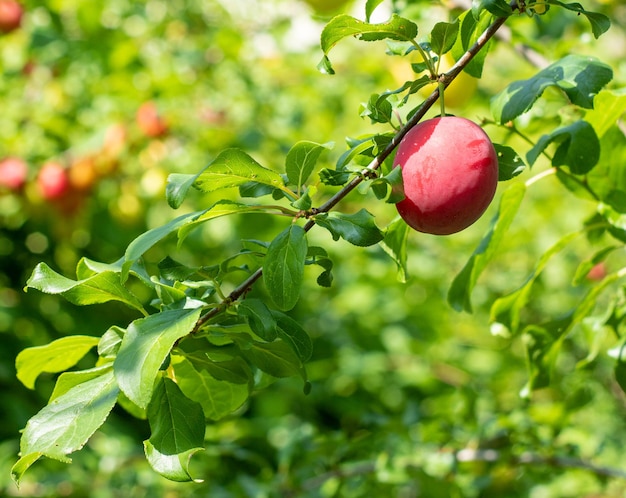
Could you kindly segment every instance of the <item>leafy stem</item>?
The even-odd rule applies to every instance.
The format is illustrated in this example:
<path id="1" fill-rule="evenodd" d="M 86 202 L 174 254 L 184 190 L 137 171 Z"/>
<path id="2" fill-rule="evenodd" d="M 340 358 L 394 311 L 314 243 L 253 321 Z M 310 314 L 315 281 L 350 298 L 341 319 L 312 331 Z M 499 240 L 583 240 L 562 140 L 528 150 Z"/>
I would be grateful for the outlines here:
<path id="1" fill-rule="evenodd" d="M 425 100 L 407 122 L 397 132 L 386 147 L 356 176 L 315 211 L 319 213 L 326 213 L 330 211 L 375 171 L 379 169 L 385 160 L 390 156 L 409 130 L 419 123 L 443 93 L 440 87 L 446 88 L 460 73 L 476 54 L 480 52 L 506 21 L 506 16 L 495 19 L 483 32 L 476 41 L 463 55 L 444 76 L 443 80 Z M 261 277 L 263 273 L 263 267 L 261 266 L 236 288 L 217 306 L 211 309 L 198 320 L 190 334 L 195 334 L 210 320 L 234 302 L 244 296 Z M 308 233 L 317 223 L 310 218 L 302 228 Z M 416 44 L 417 49 L 423 53 L 423 49 Z"/>

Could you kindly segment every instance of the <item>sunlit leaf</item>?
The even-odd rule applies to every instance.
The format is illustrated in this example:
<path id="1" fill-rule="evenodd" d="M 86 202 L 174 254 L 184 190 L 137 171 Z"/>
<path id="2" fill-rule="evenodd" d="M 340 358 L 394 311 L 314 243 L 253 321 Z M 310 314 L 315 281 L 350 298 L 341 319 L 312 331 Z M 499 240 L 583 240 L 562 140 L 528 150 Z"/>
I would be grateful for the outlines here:
<path id="1" fill-rule="evenodd" d="M 409 20 L 393 14 L 389 21 L 384 23 L 374 24 L 367 22 L 361 21 L 349 15 L 343 14 L 335 17 L 324 27 L 321 36 L 321 47 L 324 54 L 324 58 L 318 67 L 327 73 L 332 74 L 334 73 L 327 56 L 331 49 L 341 40 L 346 37 L 352 36 L 365 41 L 373 41 L 387 39 L 406 41 L 413 40 L 417 35 L 418 29 L 416 24 Z"/>
<path id="2" fill-rule="evenodd" d="M 382 248 L 395 262 L 398 268 L 398 281 L 405 283 L 408 279 L 407 256 L 407 241 L 410 227 L 399 217 L 386 228 L 384 240 L 380 243 Z"/>
<path id="3" fill-rule="evenodd" d="M 28 348 L 20 352 L 16 359 L 17 378 L 29 389 L 34 389 L 36 379 L 40 374 L 62 372 L 72 367 L 86 355 L 88 351 L 98 344 L 100 338 L 81 335 L 75 335 L 58 339 L 46 345 Z"/>
<path id="4" fill-rule="evenodd" d="M 534 164 L 539 155 L 552 143 L 558 144 L 552 158 L 552 166 L 568 166 L 571 172 L 575 174 L 584 174 L 589 172 L 598 162 L 600 155 L 600 144 L 598 138 L 590 124 L 580 119 L 574 123 L 558 129 L 547 135 L 542 136 L 527 154 L 527 160 L 530 165 Z"/>
<path id="5" fill-rule="evenodd" d="M 43 456 L 70 463 L 68 455 L 82 448 L 88 440 L 107 418 L 116 401 L 119 390 L 112 372 L 109 368 L 104 374 L 76 386 L 56 398 L 28 421 L 22 435 L 20 446 L 21 459 L 13 466 L 12 473 L 15 480 L 19 481 L 23 474 L 39 457 Z"/>
<path id="6" fill-rule="evenodd" d="M 81 280 L 73 280 L 65 277 L 52 270 L 46 263 L 38 263 L 27 283 L 27 287 L 36 289 L 44 293 L 61 295 L 70 302 L 76 305 L 86 305 L 99 304 L 111 301 L 119 301 L 145 314 L 143 306 L 136 296 L 123 286 L 119 274 L 109 271 L 92 275 L 91 277 Z"/>
<path id="7" fill-rule="evenodd" d="M 170 352 L 175 342 L 186 335 L 192 330 L 200 315 L 201 309 L 182 309 L 166 310 L 135 321 L 130 324 L 124 337 L 114 364 L 115 375 L 120 388 L 130 400 L 142 408 L 146 408 L 152 396 L 155 381 L 158 371 Z"/>
<path id="8" fill-rule="evenodd" d="M 525 168 L 525 164 L 523 160 L 512 147 L 494 143 L 494 147 L 496 151 L 498 159 L 498 181 L 507 181 L 517 176 L 523 172 Z"/>
<path id="9" fill-rule="evenodd" d="M 529 110 L 538 98 L 542 95 L 546 88 L 554 86 L 562 90 L 568 97 L 573 104 L 589 109 L 593 107 L 594 96 L 613 78 L 613 72 L 610 66 L 593 57 L 577 55 L 568 55 L 539 72 L 531 78 L 514 82 L 509 85 L 492 99 L 491 110 L 497 122 L 505 123 L 514 119 Z"/>
<path id="10" fill-rule="evenodd" d="M 450 50 L 456 41 L 459 29 L 459 23 L 457 19 L 453 23 L 443 22 L 436 23 L 431 32 L 430 37 L 431 50 L 438 55 L 444 54 Z"/>
<path id="11" fill-rule="evenodd" d="M 203 449 L 205 428 L 205 421 L 201 405 L 186 397 L 175 382 L 168 378 L 160 378 L 156 385 L 152 399 L 149 404 L 147 412 L 151 430 L 151 438 L 145 443 L 146 456 L 155 470 L 171 480 L 180 481 L 192 481 L 188 468 L 189 460 L 194 453 Z"/>
<path id="12" fill-rule="evenodd" d="M 251 181 L 277 188 L 283 188 L 284 182 L 280 174 L 261 165 L 245 152 L 239 149 L 228 149 L 221 152 L 202 172 L 195 180 L 194 186 L 202 191 L 207 193 L 226 188 L 237 187 Z"/>
<path id="13" fill-rule="evenodd" d="M 498 212 L 494 218 L 491 227 L 460 273 L 454 278 L 448 293 L 448 301 L 455 310 L 462 311 L 472 312 L 471 295 L 478 278 L 495 254 L 518 210 L 526 190 L 524 183 L 515 183 L 504 192 L 501 198 Z"/>
<path id="14" fill-rule="evenodd" d="M 290 182 L 298 187 L 302 186 L 306 182 L 313 171 L 316 164 L 321 153 L 326 149 L 332 148 L 332 144 L 320 144 L 308 141 L 299 141 L 291 148 L 287 154 L 285 167 L 288 178 Z"/>
<path id="15" fill-rule="evenodd" d="M 205 416 L 212 420 L 218 420 L 231 414 L 245 403 L 250 393 L 250 384 L 246 383 L 236 383 L 215 379 L 206 368 L 198 368 L 197 364 L 191 362 L 184 357 L 176 356 L 172 362 L 178 384 L 185 395 L 201 405 Z"/>

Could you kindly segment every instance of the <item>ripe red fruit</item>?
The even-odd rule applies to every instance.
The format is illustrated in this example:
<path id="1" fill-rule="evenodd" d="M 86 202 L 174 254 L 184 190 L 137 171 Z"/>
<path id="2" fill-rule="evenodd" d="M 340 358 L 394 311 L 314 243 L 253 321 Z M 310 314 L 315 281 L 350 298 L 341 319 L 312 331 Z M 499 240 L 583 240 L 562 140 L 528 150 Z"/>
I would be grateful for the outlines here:
<path id="1" fill-rule="evenodd" d="M 139 127 L 146 136 L 154 138 L 159 137 L 167 133 L 168 129 L 167 123 L 164 120 L 159 114 L 156 105 L 152 102 L 146 102 L 140 106 L 136 114 L 136 120 Z"/>
<path id="2" fill-rule="evenodd" d="M 23 8 L 16 0 L 0 0 L 0 32 L 8 33 L 18 28 L 21 24 L 23 13 Z"/>
<path id="3" fill-rule="evenodd" d="M 393 165 L 402 167 L 405 198 L 396 205 L 399 213 L 406 223 L 417 231 L 438 235 L 446 235 L 458 232 L 473 224 L 485 211 L 494 197 L 498 179 L 498 162 L 496 152 L 489 138 L 479 126 L 465 118 L 453 117 L 438 117 L 422 122 L 411 129 L 399 144 Z"/>
<path id="4" fill-rule="evenodd" d="M 5 187 L 11 190 L 16 191 L 20 190 L 26 182 L 28 174 L 28 166 L 22 159 L 13 157 L 8 157 L 0 161 L 0 186 Z"/>
<path id="5" fill-rule="evenodd" d="M 50 201 L 61 199 L 70 189 L 70 183 L 67 170 L 61 164 L 53 162 L 48 162 L 42 166 L 37 177 L 37 183 L 40 192 L 43 198 Z"/>

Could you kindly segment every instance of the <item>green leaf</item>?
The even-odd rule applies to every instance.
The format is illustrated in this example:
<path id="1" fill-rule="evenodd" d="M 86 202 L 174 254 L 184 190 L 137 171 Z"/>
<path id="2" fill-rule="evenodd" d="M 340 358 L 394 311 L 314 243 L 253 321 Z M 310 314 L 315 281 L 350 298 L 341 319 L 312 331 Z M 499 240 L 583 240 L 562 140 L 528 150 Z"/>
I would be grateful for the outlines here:
<path id="1" fill-rule="evenodd" d="M 287 153 L 285 166 L 288 179 L 293 184 L 300 188 L 306 182 L 313 171 L 320 155 L 324 150 L 332 148 L 333 144 L 320 144 L 309 141 L 299 141 Z"/>
<path id="2" fill-rule="evenodd" d="M 333 262 L 329 257 L 327 251 L 321 247 L 315 246 L 308 246 L 307 259 L 306 264 L 315 264 L 320 266 L 325 270 L 318 276 L 317 281 L 318 285 L 325 287 L 330 287 L 332 283 L 333 277 L 332 272 Z"/>
<path id="3" fill-rule="evenodd" d="M 310 337 L 300 324 L 284 313 L 277 311 L 272 311 L 272 315 L 277 325 L 278 335 L 287 343 L 291 346 L 302 362 L 308 361 L 312 355 L 313 347 Z"/>
<path id="4" fill-rule="evenodd" d="M 234 347 L 231 354 L 225 354 L 222 346 L 217 353 L 214 350 L 208 353 L 202 352 L 186 355 L 186 359 L 192 363 L 195 370 L 199 371 L 204 370 L 213 378 L 217 380 L 235 384 L 251 384 L 253 375 L 248 364 L 242 359 L 238 350 Z"/>
<path id="5" fill-rule="evenodd" d="M 115 404 L 119 391 L 110 368 L 106 373 L 76 386 L 54 400 L 28 421 L 21 437 L 20 449 L 21 459 L 13 466 L 12 473 L 14 478 L 18 483 L 24 473 L 39 457 L 43 456 L 70 463 L 68 455 L 82 448 L 87 441 L 106 419 Z"/>
<path id="6" fill-rule="evenodd" d="M 402 41 L 412 41 L 417 35 L 418 29 L 416 24 L 409 20 L 393 14 L 388 22 L 376 24 L 361 21 L 349 15 L 343 14 L 335 17 L 325 26 L 321 34 L 321 46 L 324 56 L 317 68 L 329 74 L 333 74 L 334 72 L 327 56 L 331 49 L 341 40 L 346 37 L 352 36 L 365 41 L 373 41 L 387 39 Z"/>
<path id="7" fill-rule="evenodd" d="M 372 180 L 371 185 L 372 191 L 379 200 L 384 200 L 385 202 L 394 204 L 399 202 L 405 198 L 403 186 L 402 170 L 398 167 L 394 167 L 387 175 Z"/>
<path id="8" fill-rule="evenodd" d="M 152 435 L 145 446 L 148 461 L 157 465 L 152 467 L 163 476 L 176 481 L 192 481 L 188 467 L 190 457 L 195 453 L 203 449 L 205 428 L 205 421 L 201 405 L 185 396 L 177 384 L 169 378 L 161 377 L 156 385 L 152 399 L 149 403 L 147 413 Z"/>
<path id="9" fill-rule="evenodd" d="M 307 246 L 306 233 L 302 227 L 292 224 L 282 232 L 271 242 L 266 255 L 263 270 L 265 285 L 272 300 L 279 309 L 286 311 L 292 309 L 298 301 L 303 279 L 305 260 L 307 252 Z"/>
<path id="10" fill-rule="evenodd" d="M 557 0 L 552 0 L 552 3 L 557 4 L 567 9 L 586 16 L 591 25 L 593 34 L 596 39 L 604 33 L 610 28 L 611 22 L 609 18 L 603 14 L 586 11 L 580 3 L 564 3 Z"/>
<path id="11" fill-rule="evenodd" d="M 236 187 L 243 185 L 251 181 L 280 189 L 284 188 L 284 182 L 280 174 L 262 166 L 246 153 L 239 149 L 228 149 L 221 152 L 204 170 L 197 178 L 194 184 L 195 187 L 206 193 L 213 192 L 220 189 Z"/>
<path id="12" fill-rule="evenodd" d="M 53 391 L 49 398 L 48 403 L 59 397 L 78 385 L 101 376 L 104 373 L 111 369 L 111 364 L 107 363 L 90 369 L 78 371 L 67 372 L 63 373 L 58 377 Z"/>
<path id="13" fill-rule="evenodd" d="M 529 110 L 537 99 L 541 96 L 546 88 L 554 86 L 562 90 L 570 100 L 574 104 L 587 109 L 593 108 L 594 96 L 614 77 L 611 67 L 592 57 L 577 55 L 568 55 L 544 69 L 530 79 L 513 82 L 493 98 L 491 104 L 491 110 L 496 121 L 500 123 L 505 123 L 514 119 Z"/>
<path id="14" fill-rule="evenodd" d="M 353 214 L 335 213 L 323 213 L 315 216 L 315 222 L 319 225 L 327 229 L 332 235 L 334 240 L 338 240 L 340 237 L 354 245 L 364 247 L 373 245 L 383 240 L 384 236 L 380 229 L 375 224 L 373 215 L 364 209 Z"/>
<path id="15" fill-rule="evenodd" d="M 386 98 L 389 94 L 384 95 L 376 94 L 372 94 L 367 103 L 361 107 L 360 116 L 370 118 L 371 123 L 387 123 L 391 122 L 393 111 L 393 106 Z"/>
<path id="16" fill-rule="evenodd" d="M 242 355 L 252 364 L 264 372 L 278 378 L 288 377 L 300 374 L 306 380 L 302 363 L 290 345 L 280 339 L 271 343 L 262 343 L 254 341 L 241 348 Z"/>
<path id="17" fill-rule="evenodd" d="M 512 15 L 513 11 L 509 3 L 505 0 L 472 0 L 472 14 L 477 20 L 484 9 L 485 10 L 498 17 L 508 17 Z"/>
<path id="18" fill-rule="evenodd" d="M 398 217 L 386 228 L 384 240 L 380 243 L 382 248 L 395 262 L 398 268 L 398 280 L 403 283 L 406 283 L 408 279 L 407 256 L 407 241 L 410 228 L 402 219 Z"/>
<path id="19" fill-rule="evenodd" d="M 594 97 L 594 108 L 585 114 L 585 119 L 594 129 L 598 137 L 602 139 L 607 132 L 617 126 L 619 120 L 626 112 L 626 88 L 617 91 L 602 90 Z"/>
<path id="20" fill-rule="evenodd" d="M 539 155 L 553 142 L 558 144 L 552 159 L 552 165 L 556 167 L 565 165 L 569 167 L 570 171 L 575 174 L 584 174 L 588 172 L 597 164 L 600 157 L 600 143 L 592 126 L 585 121 L 580 120 L 572 124 L 558 129 L 547 135 L 543 135 L 536 144 L 527 154 L 527 160 L 530 165 L 534 164 Z"/>
<path id="21" fill-rule="evenodd" d="M 198 177 L 203 172 L 201 171 L 196 174 L 170 174 L 168 177 L 166 187 L 166 199 L 170 207 L 176 209 L 180 207 L 185 199 L 190 189 L 194 184 Z"/>
<path id="22" fill-rule="evenodd" d="M 549 261 L 553 256 L 561 251 L 573 240 L 580 235 L 580 231 L 566 235 L 545 252 L 538 261 L 534 269 L 522 286 L 509 294 L 495 300 L 491 308 L 491 323 L 500 323 L 513 333 L 517 333 L 520 323 L 520 316 L 522 308 L 527 304 L 530 294 L 531 288 L 546 266 Z"/>
<path id="23" fill-rule="evenodd" d="M 527 384 L 520 393 L 522 397 L 528 397 L 532 391 L 538 389 L 549 386 L 552 373 L 561 345 L 564 334 L 571 322 L 571 317 L 566 317 L 563 319 L 539 325 L 534 325 L 530 326 L 524 331 L 523 340 L 526 350 L 527 362 L 529 377 Z"/>
<path id="24" fill-rule="evenodd" d="M 456 41 L 459 30 L 459 24 L 458 19 L 451 23 L 443 22 L 436 23 L 431 32 L 430 39 L 431 50 L 437 55 L 441 55 L 449 51 L 453 46 Z"/>
<path id="25" fill-rule="evenodd" d="M 562 319 L 538 326 L 530 326 L 525 330 L 523 338 L 526 345 L 529 369 L 529 381 L 522 394 L 526 396 L 533 390 L 549 386 L 552 372 L 564 338 L 570 333 L 572 329 L 591 313 L 597 304 L 599 295 L 610 285 L 617 281 L 622 276 L 618 273 L 612 273 L 589 291 L 573 310 Z"/>
<path id="26" fill-rule="evenodd" d="M 380 5 L 385 0 L 367 0 L 365 7 L 366 19 L 367 22 L 369 22 L 371 17 L 371 15 L 376 8 L 376 7 Z"/>
<path id="27" fill-rule="evenodd" d="M 65 277 L 57 273 L 44 263 L 38 263 L 27 283 L 27 287 L 33 288 L 45 293 L 59 295 L 76 305 L 84 305 L 99 304 L 111 301 L 119 301 L 141 312 L 145 315 L 146 313 L 141 303 L 136 296 L 123 286 L 119 274 L 109 271 L 93 275 L 88 278 L 76 281 Z"/>
<path id="28" fill-rule="evenodd" d="M 460 24 L 459 32 L 455 43 L 452 49 L 452 54 L 455 60 L 458 60 L 478 39 L 491 23 L 492 19 L 491 15 L 487 12 L 483 12 L 477 21 L 469 10 L 459 16 Z M 477 78 L 481 78 L 484 64 L 487 55 L 493 42 L 489 41 L 470 61 L 465 67 L 464 71 Z"/>
<path id="29" fill-rule="evenodd" d="M 266 211 L 267 208 L 262 205 L 251 205 L 228 200 L 221 200 L 216 202 L 209 208 L 201 212 L 194 218 L 178 227 L 179 246 L 182 243 L 189 233 L 200 225 L 214 219 L 225 216 L 237 214 L 254 213 L 260 213 Z"/>
<path id="30" fill-rule="evenodd" d="M 496 151 L 498 159 L 498 181 L 507 181 L 517 176 L 523 172 L 525 168 L 525 164 L 523 160 L 512 147 L 493 143 L 494 147 Z"/>
<path id="31" fill-rule="evenodd" d="M 185 395 L 201 405 L 205 417 L 212 420 L 219 420 L 231 414 L 245 403 L 250 394 L 250 383 L 235 383 L 215 379 L 205 368 L 197 368 L 196 364 L 180 356 L 174 356 L 172 362 L 178 385 Z"/>
<path id="32" fill-rule="evenodd" d="M 515 183 L 504 192 L 501 198 L 498 212 L 492 221 L 492 225 L 462 270 L 454 279 L 448 293 L 448 301 L 455 310 L 459 311 L 463 310 L 472 313 L 471 294 L 479 276 L 495 254 L 518 210 L 527 188 L 523 183 Z"/>
<path id="33" fill-rule="evenodd" d="M 98 343 L 98 355 L 103 358 L 111 357 L 115 357 L 118 353 L 121 342 L 126 330 L 117 326 L 112 326 L 103 334 Z"/>
<path id="34" fill-rule="evenodd" d="M 77 335 L 58 339 L 46 345 L 28 348 L 20 352 L 16 359 L 17 378 L 29 389 L 34 389 L 37 377 L 42 373 L 55 373 L 67 370 L 75 365 L 86 355 L 88 351 L 98 344 L 100 340 L 96 337 Z"/>
<path id="35" fill-rule="evenodd" d="M 193 478 L 189 471 L 189 465 L 191 457 L 200 451 L 203 451 L 203 448 L 196 448 L 176 454 L 172 455 L 163 454 L 156 449 L 148 439 L 144 443 L 144 451 L 148 462 L 153 470 L 165 478 L 175 482 L 187 482 L 192 481 L 196 483 L 201 483 L 204 479 Z"/>
<path id="36" fill-rule="evenodd" d="M 193 221 L 207 211 L 203 210 L 182 215 L 159 227 L 147 231 L 136 238 L 129 244 L 125 252 L 124 259 L 122 266 L 122 281 L 125 281 L 132 266 L 146 252 L 159 242 L 169 235 L 178 230 L 184 225 Z"/>
<path id="37" fill-rule="evenodd" d="M 130 324 L 124 337 L 114 364 L 115 375 L 120 388 L 129 399 L 141 408 L 146 408 L 152 396 L 155 380 L 161 366 L 166 359 L 176 341 L 190 333 L 199 318 L 201 309 L 178 309 L 166 310 L 135 321 Z"/>
<path id="38" fill-rule="evenodd" d="M 260 299 L 250 298 L 242 301 L 238 307 L 238 314 L 245 318 L 252 331 L 260 338 L 269 342 L 275 340 L 277 336 L 277 325 L 272 313 L 266 305 Z"/>

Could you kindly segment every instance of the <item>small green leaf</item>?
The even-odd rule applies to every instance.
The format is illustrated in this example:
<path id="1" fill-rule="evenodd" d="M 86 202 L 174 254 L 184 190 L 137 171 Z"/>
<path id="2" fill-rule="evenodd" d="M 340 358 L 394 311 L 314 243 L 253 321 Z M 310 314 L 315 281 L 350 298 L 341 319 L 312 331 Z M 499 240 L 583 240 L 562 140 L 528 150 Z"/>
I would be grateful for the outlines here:
<path id="1" fill-rule="evenodd" d="M 72 388 L 62 395 L 56 398 L 28 421 L 21 437 L 20 450 L 21 457 L 11 471 L 17 482 L 24 473 L 39 457 L 44 456 L 68 463 L 72 461 L 66 456 L 80 449 L 107 418 L 116 401 L 119 391 L 112 372 L 109 368 L 106 373 Z"/>
<path id="2" fill-rule="evenodd" d="M 469 10 L 459 16 L 460 24 L 459 32 L 455 43 L 452 49 L 452 54 L 455 60 L 458 60 L 479 38 L 491 23 L 493 17 L 487 12 L 483 12 L 477 21 Z M 486 57 L 493 42 L 489 41 L 470 61 L 465 67 L 464 71 L 477 78 L 481 78 Z"/>
<path id="3" fill-rule="evenodd" d="M 380 5 L 385 0 L 367 0 L 365 8 L 366 17 L 366 21 L 369 22 L 371 17 L 371 15 L 376 8 L 376 7 Z"/>
<path id="4" fill-rule="evenodd" d="M 579 231 L 565 236 L 547 250 L 541 257 L 537 263 L 533 271 L 526 280 L 523 285 L 511 293 L 495 300 L 491 307 L 491 322 L 503 324 L 507 329 L 513 333 L 517 333 L 520 323 L 520 319 L 522 308 L 527 304 L 530 294 L 533 285 L 544 269 L 549 261 L 553 256 L 561 251 L 572 241 L 581 234 Z"/>
<path id="5" fill-rule="evenodd" d="M 277 325 L 278 335 L 287 343 L 291 346 L 302 362 L 308 361 L 312 355 L 313 347 L 310 337 L 300 324 L 284 313 L 277 311 L 272 311 L 273 317 Z"/>
<path id="6" fill-rule="evenodd" d="M 264 212 L 267 209 L 262 205 L 251 205 L 228 200 L 219 200 L 206 210 L 200 212 L 186 223 L 181 224 L 178 228 L 178 245 L 182 243 L 189 233 L 200 225 L 216 218 L 237 214 L 254 213 Z"/>
<path id="7" fill-rule="evenodd" d="M 159 242 L 169 235 L 180 229 L 184 225 L 193 221 L 207 211 L 203 210 L 182 215 L 167 223 L 159 227 L 147 231 L 136 238 L 129 244 L 125 252 L 122 268 L 122 282 L 126 281 L 130 269 L 141 256 Z"/>
<path id="8" fill-rule="evenodd" d="M 166 359 L 176 341 L 190 333 L 200 316 L 201 308 L 195 309 L 176 309 L 166 310 L 135 321 L 130 324 L 124 337 L 114 364 L 115 375 L 120 388 L 129 399 L 141 408 L 146 408 L 152 396 L 155 380 L 161 366 Z"/>
<path id="9" fill-rule="evenodd" d="M 119 274 L 109 271 L 95 274 L 88 278 L 76 281 L 65 277 L 57 273 L 44 263 L 38 263 L 27 283 L 27 287 L 33 288 L 45 293 L 61 295 L 71 303 L 77 305 L 84 305 L 99 304 L 111 301 L 119 301 L 145 314 L 146 313 L 140 301 L 127 288 L 123 286 Z"/>
<path id="10" fill-rule="evenodd" d="M 456 41 L 459 30 L 459 24 L 458 19 L 451 23 L 443 22 L 436 23 L 430 34 L 430 39 L 431 49 L 435 54 L 440 55 L 447 53 L 453 46 Z"/>
<path id="11" fill-rule="evenodd" d="M 318 67 L 322 71 L 330 74 L 334 73 L 328 57 L 330 50 L 341 40 L 346 37 L 352 36 L 365 41 L 373 41 L 387 39 L 402 41 L 412 41 L 417 35 L 418 29 L 416 24 L 409 20 L 394 14 L 388 22 L 377 24 L 372 24 L 368 22 L 364 22 L 345 14 L 334 17 L 324 28 L 321 35 L 321 46 L 324 56 Z"/>
<path id="12" fill-rule="evenodd" d="M 230 415 L 244 404 L 250 395 L 250 383 L 234 383 L 222 380 L 218 380 L 211 376 L 207 369 L 202 368 L 183 357 L 174 356 L 172 362 L 178 384 L 185 395 L 201 405 L 205 416 L 211 420 L 218 420 Z"/>
<path id="13" fill-rule="evenodd" d="M 85 382 L 99 377 L 111 369 L 111 364 L 107 363 L 90 369 L 78 371 L 64 372 L 58 377 L 53 391 L 49 398 L 48 403 L 69 391 L 71 389 Z"/>
<path id="14" fill-rule="evenodd" d="M 269 309 L 260 299 L 250 298 L 242 301 L 238 307 L 238 314 L 245 318 L 252 331 L 262 339 L 270 342 L 276 339 L 277 335 L 277 325 Z"/>
<path id="15" fill-rule="evenodd" d="M 372 191 L 377 198 L 388 203 L 394 204 L 402 201 L 405 197 L 403 186 L 402 169 L 397 167 L 391 170 L 387 175 L 372 180 L 371 185 Z"/>
<path id="16" fill-rule="evenodd" d="M 334 240 L 338 240 L 340 237 L 354 245 L 364 247 L 373 245 L 383 240 L 384 236 L 380 229 L 375 224 L 373 215 L 364 209 L 362 209 L 355 214 L 333 213 L 329 214 L 325 213 L 315 216 L 315 220 L 317 224 L 327 229 L 332 235 Z"/>
<path id="17" fill-rule="evenodd" d="M 196 174 L 170 174 L 168 177 L 166 187 L 166 199 L 170 207 L 176 209 L 180 207 L 184 201 L 187 195 L 189 190 L 194 184 L 198 177 L 203 172 L 201 171 Z"/>
<path id="18" fill-rule="evenodd" d="M 245 348 L 241 348 L 242 355 L 247 358 L 249 362 L 264 372 L 278 378 L 288 377 L 300 374 L 306 381 L 302 363 L 290 345 L 280 339 L 271 343 L 250 342 Z"/>
<path id="19" fill-rule="evenodd" d="M 46 345 L 28 348 L 20 352 L 16 359 L 17 378 L 29 389 L 34 389 L 37 377 L 42 373 L 55 373 L 64 371 L 76 365 L 100 340 L 96 337 L 75 335 L 58 339 Z"/>
<path id="20" fill-rule="evenodd" d="M 597 135 L 601 140 L 607 132 L 616 127 L 619 120 L 626 112 L 626 89 L 623 88 L 618 91 L 601 90 L 594 98 L 594 108 L 585 114 L 585 121 L 591 124 Z"/>
<path id="21" fill-rule="evenodd" d="M 186 397 L 175 382 L 168 378 L 161 377 L 157 383 L 147 411 L 148 419 L 151 430 L 151 436 L 145 447 L 148 460 L 156 471 L 168 478 L 177 481 L 188 481 L 193 480 L 189 473 L 188 466 L 190 457 L 195 453 L 203 449 L 205 428 L 205 421 L 202 408 L 200 404 Z"/>
<path id="22" fill-rule="evenodd" d="M 239 149 L 228 149 L 221 152 L 202 172 L 195 181 L 194 186 L 204 192 L 207 193 L 226 188 L 238 187 L 251 181 L 280 189 L 284 187 L 284 181 L 280 175 L 272 170 L 264 167 L 243 151 Z"/>
<path id="23" fill-rule="evenodd" d="M 307 259 L 306 264 L 315 264 L 320 266 L 325 270 L 318 276 L 317 281 L 318 285 L 325 287 L 330 287 L 332 283 L 333 277 L 332 273 L 333 263 L 331 259 L 330 259 L 326 250 L 320 247 L 314 246 L 309 246 L 307 253 Z"/>
<path id="24" fill-rule="evenodd" d="M 103 358 L 108 358 L 115 357 L 118 353 L 121 342 L 126 330 L 117 326 L 112 326 L 103 334 L 98 343 L 98 355 Z"/>
<path id="25" fill-rule="evenodd" d="M 499 144 L 494 144 L 498 159 L 498 181 L 507 181 L 517 176 L 523 172 L 525 168 L 525 164 L 521 157 L 516 152 L 513 148 Z"/>
<path id="26" fill-rule="evenodd" d="M 455 310 L 459 311 L 463 310 L 472 313 L 471 294 L 479 276 L 495 254 L 518 210 L 527 188 L 523 183 L 513 183 L 503 194 L 501 198 L 498 212 L 494 218 L 491 227 L 459 274 L 454 278 L 448 293 L 448 301 Z"/>
<path id="27" fill-rule="evenodd" d="M 547 135 L 543 135 L 536 144 L 527 154 L 527 160 L 530 165 L 534 164 L 539 155 L 552 143 L 557 143 L 558 145 L 552 159 L 552 166 L 568 166 L 571 172 L 575 174 L 584 174 L 589 172 L 598 162 L 600 155 L 600 143 L 592 126 L 584 120 L 580 120 L 572 124 L 558 129 Z"/>
<path id="28" fill-rule="evenodd" d="M 591 25 L 593 34 L 596 39 L 604 33 L 610 28 L 611 22 L 609 18 L 603 14 L 586 11 L 580 3 L 564 3 L 557 0 L 552 0 L 552 3 L 557 4 L 567 9 L 586 16 Z"/>
<path id="29" fill-rule="evenodd" d="M 393 111 L 393 106 L 386 97 L 391 94 L 382 95 L 373 93 L 367 103 L 361 106 L 360 117 L 369 117 L 372 123 L 387 123 L 391 122 Z"/>
<path id="30" fill-rule="evenodd" d="M 407 241 L 410 227 L 399 217 L 386 228 L 384 240 L 380 243 L 382 248 L 395 262 L 398 268 L 398 280 L 403 283 L 406 283 L 408 279 L 407 256 Z"/>
<path id="31" fill-rule="evenodd" d="M 195 454 L 203 450 L 205 448 L 196 448 L 176 454 L 170 455 L 159 452 L 148 439 L 144 443 L 144 450 L 147 460 L 154 471 L 169 480 L 176 482 L 189 482 L 202 483 L 203 479 L 192 478 L 189 469 L 190 458 Z"/>
<path id="32" fill-rule="evenodd" d="M 253 375 L 248 364 L 239 355 L 239 351 L 233 348 L 233 354 L 224 354 L 223 347 L 219 349 L 219 353 L 212 352 L 208 353 L 199 353 L 189 354 L 185 356 L 187 360 L 191 362 L 195 370 L 200 371 L 204 370 L 213 378 L 219 381 L 223 381 L 234 384 L 251 384 Z M 219 359 L 214 357 L 219 355 Z"/>
<path id="33" fill-rule="evenodd" d="M 508 17 L 512 15 L 513 11 L 509 3 L 505 0 L 472 0 L 472 13 L 475 18 L 478 19 L 482 11 L 485 10 L 498 17 Z"/>
<path id="34" fill-rule="evenodd" d="M 491 104 L 491 110 L 497 122 L 505 123 L 514 119 L 529 110 L 537 99 L 541 96 L 546 88 L 553 86 L 560 88 L 568 97 L 573 104 L 588 109 L 593 108 L 594 96 L 614 77 L 611 67 L 592 57 L 577 55 L 568 55 L 544 69 L 531 78 L 514 82 L 493 98 Z"/>
<path id="35" fill-rule="evenodd" d="M 303 280 L 305 260 L 307 252 L 306 232 L 298 225 L 290 225 L 271 242 L 267 252 L 263 271 L 265 285 L 272 300 L 279 309 L 286 311 L 292 309 L 298 301 Z"/>
<path id="36" fill-rule="evenodd" d="M 306 182 L 313 171 L 320 155 L 324 150 L 332 148 L 333 144 L 320 144 L 308 141 L 299 141 L 287 153 L 285 165 L 287 176 L 291 184 L 301 187 Z"/>

